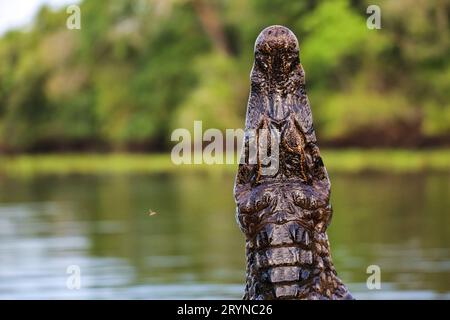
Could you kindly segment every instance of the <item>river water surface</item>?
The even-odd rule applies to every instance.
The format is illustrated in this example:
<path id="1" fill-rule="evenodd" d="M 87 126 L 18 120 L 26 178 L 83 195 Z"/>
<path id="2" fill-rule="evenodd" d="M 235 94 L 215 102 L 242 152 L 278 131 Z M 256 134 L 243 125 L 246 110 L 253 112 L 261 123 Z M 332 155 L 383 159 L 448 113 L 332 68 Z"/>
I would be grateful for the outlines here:
<path id="1" fill-rule="evenodd" d="M 179 174 L 88 176 L 39 176 L 32 178 L 0 178 L 0 299 L 15 299 L 238 299 L 243 295 L 245 271 L 244 239 L 237 226 L 232 191 L 234 175 L 224 173 L 183 173 Z M 450 299 L 450 174 L 421 174 L 402 175 L 374 174 L 357 175 L 331 174 L 334 217 L 328 232 L 331 241 L 333 258 L 340 277 L 348 286 L 357 299 Z M 369 290 L 366 285 L 367 269 L 371 265 L 378 265 L 381 271 L 381 290 Z M 73 289 L 73 269 L 80 272 L 80 289 Z M 157 213 L 150 216 L 149 208 Z"/>

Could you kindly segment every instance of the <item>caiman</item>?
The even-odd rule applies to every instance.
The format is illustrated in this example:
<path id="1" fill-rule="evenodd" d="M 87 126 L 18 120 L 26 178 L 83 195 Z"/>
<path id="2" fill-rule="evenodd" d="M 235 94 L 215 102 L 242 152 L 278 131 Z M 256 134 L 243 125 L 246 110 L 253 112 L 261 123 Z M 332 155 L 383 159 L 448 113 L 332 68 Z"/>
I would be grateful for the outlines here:
<path id="1" fill-rule="evenodd" d="M 285 27 L 276 25 L 265 28 L 257 37 L 254 48 L 254 62 L 251 74 L 251 88 L 247 108 L 243 154 L 235 182 L 234 194 L 237 205 L 237 221 L 246 238 L 246 256 L 247 260 L 246 281 L 244 299 L 258 300 L 275 299 L 353 299 L 347 288 L 338 277 L 331 258 L 329 241 L 326 231 L 332 216 L 332 208 L 330 204 L 330 180 L 320 154 L 313 125 L 311 110 L 305 88 L 305 72 L 300 62 L 298 41 L 293 32 Z M 257 161 L 250 161 L 249 152 L 251 145 L 250 133 L 255 131 L 258 151 L 264 133 L 266 141 L 276 141 L 278 146 L 278 170 L 269 174 L 263 174 L 264 165 L 259 150 Z M 278 140 L 268 133 L 278 131 Z"/>

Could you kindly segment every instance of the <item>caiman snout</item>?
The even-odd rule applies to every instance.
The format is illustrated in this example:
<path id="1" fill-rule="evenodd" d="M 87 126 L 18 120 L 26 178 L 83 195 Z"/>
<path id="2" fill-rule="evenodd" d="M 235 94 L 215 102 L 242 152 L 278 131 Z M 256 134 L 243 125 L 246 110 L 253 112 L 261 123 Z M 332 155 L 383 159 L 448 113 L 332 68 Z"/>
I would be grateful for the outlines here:
<path id="1" fill-rule="evenodd" d="M 278 25 L 274 25 L 266 28 L 261 32 L 256 40 L 255 45 L 255 52 L 263 52 L 268 54 L 272 54 L 284 52 L 288 51 L 299 52 L 298 40 L 291 30 L 283 26 Z"/>

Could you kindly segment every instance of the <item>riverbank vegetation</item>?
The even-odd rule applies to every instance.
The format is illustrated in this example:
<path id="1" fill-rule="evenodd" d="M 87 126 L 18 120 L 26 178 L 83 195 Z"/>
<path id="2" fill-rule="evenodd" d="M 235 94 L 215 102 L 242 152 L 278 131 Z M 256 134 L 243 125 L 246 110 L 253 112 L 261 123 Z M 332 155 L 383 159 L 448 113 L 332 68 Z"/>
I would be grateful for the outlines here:
<path id="1" fill-rule="evenodd" d="M 237 164 L 215 164 L 211 165 L 203 164 L 188 164 L 174 165 L 170 158 L 170 154 L 117 154 L 52 154 L 30 155 L 0 156 L 0 175 L 29 176 L 51 174 L 63 175 L 72 174 L 114 174 L 125 173 L 129 174 L 148 173 L 157 173 L 161 174 L 180 171 L 195 171 L 208 173 L 223 172 L 235 173 Z M 399 173 L 420 172 L 435 172 L 450 173 L 450 149 L 440 150 L 392 150 L 384 149 L 368 150 L 354 149 L 340 150 L 324 149 L 322 154 L 326 167 L 330 173 L 340 172 L 345 173 L 381 172 Z"/>
<path id="2" fill-rule="evenodd" d="M 167 0 L 113 1 L 82 0 L 79 4 L 81 11 L 81 30 L 66 29 L 66 7 L 56 10 L 43 6 L 31 28 L 7 32 L 0 39 L 0 153 L 64 151 L 142 151 L 165 152 L 171 149 L 170 134 L 175 127 L 191 128 L 194 120 L 202 120 L 204 128 L 238 128 L 243 126 L 248 92 L 254 39 L 263 28 L 272 24 L 285 24 L 298 35 L 301 48 L 301 61 L 307 74 L 307 88 L 321 145 L 360 147 L 405 147 L 446 146 L 450 145 L 450 41 L 449 24 L 450 6 L 448 1 L 383 0 L 375 1 L 326 0 L 320 1 L 248 0 L 182 1 Z M 381 7 L 381 30 L 369 30 L 366 25 L 366 9 L 372 3 Z M 23 157 L 19 164 L 35 158 Z M 43 163 L 59 157 L 48 157 Z"/>

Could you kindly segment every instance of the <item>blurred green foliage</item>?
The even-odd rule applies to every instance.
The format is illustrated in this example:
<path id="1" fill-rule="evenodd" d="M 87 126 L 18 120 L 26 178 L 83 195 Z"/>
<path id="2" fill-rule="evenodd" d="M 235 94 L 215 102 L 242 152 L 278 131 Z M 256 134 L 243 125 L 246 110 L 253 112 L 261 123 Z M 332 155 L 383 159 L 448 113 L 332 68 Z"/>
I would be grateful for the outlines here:
<path id="1" fill-rule="evenodd" d="M 203 128 L 242 128 L 249 88 L 248 75 L 251 67 L 253 43 L 259 32 L 270 24 L 285 24 L 298 35 L 301 47 L 301 61 L 306 71 L 308 90 L 318 133 L 323 143 L 372 146 L 389 145 L 418 146 L 429 143 L 450 143 L 450 34 L 449 29 L 450 1 L 400 0 L 358 1 L 336 0 L 331 1 L 239 0 L 165 0 L 107 1 L 85 0 L 80 3 L 81 13 L 81 30 L 67 30 L 66 25 L 67 14 L 64 8 L 56 12 L 43 6 L 30 30 L 9 31 L 0 40 L 0 150 L 24 151 L 60 148 L 101 147 L 117 150 L 140 148 L 162 151 L 170 146 L 170 131 L 179 126 L 191 128 L 194 120 L 204 120 Z M 366 26 L 368 4 L 380 5 L 382 30 L 369 30 Z"/>

